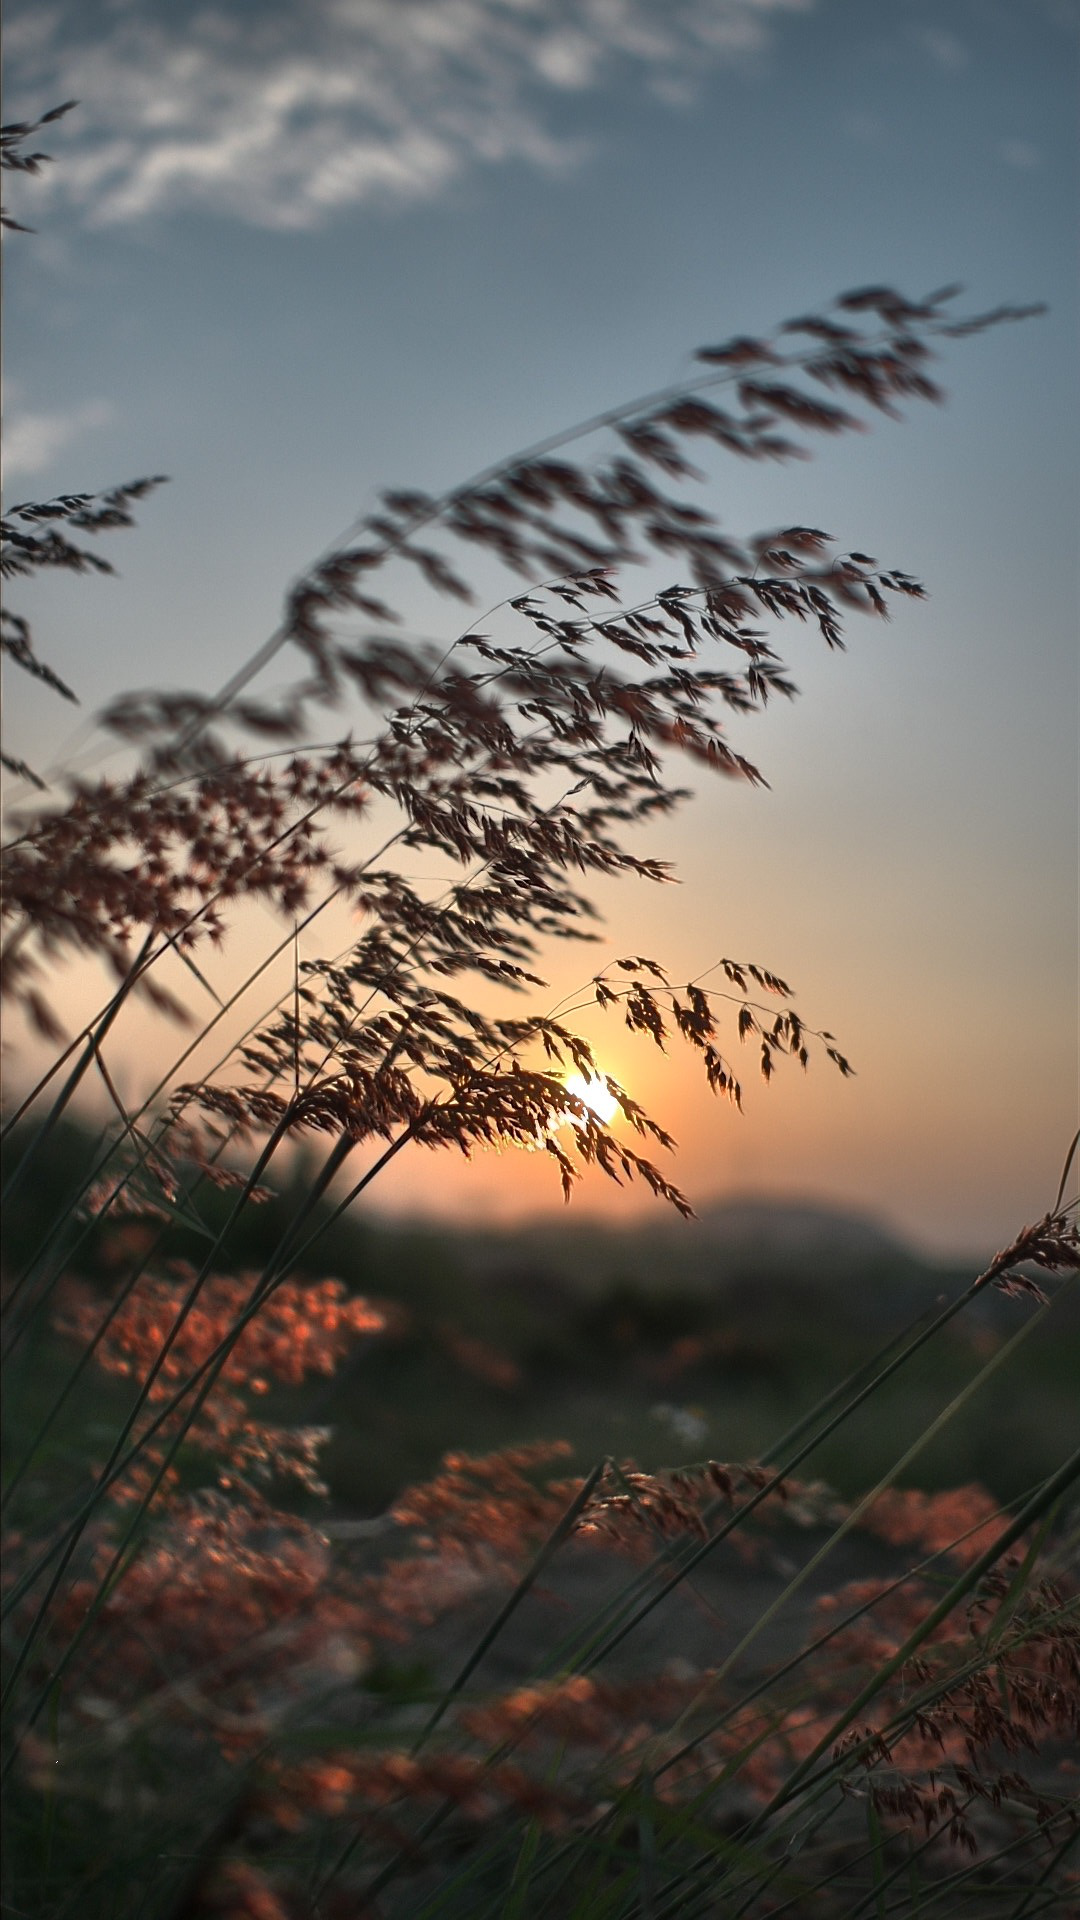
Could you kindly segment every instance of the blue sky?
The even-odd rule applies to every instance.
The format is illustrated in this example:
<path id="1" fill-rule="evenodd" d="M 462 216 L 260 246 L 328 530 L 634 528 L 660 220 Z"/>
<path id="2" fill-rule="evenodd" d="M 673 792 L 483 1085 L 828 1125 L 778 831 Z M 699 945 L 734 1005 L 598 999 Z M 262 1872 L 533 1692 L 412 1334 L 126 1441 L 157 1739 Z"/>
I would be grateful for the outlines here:
<path id="1" fill-rule="evenodd" d="M 885 279 L 914 294 L 960 279 L 972 308 L 1045 299 L 1047 317 L 954 346 L 941 368 L 950 403 L 821 448 L 812 467 L 716 466 L 709 494 L 733 532 L 807 520 L 925 579 L 932 595 L 883 629 L 855 624 L 843 659 L 785 635 L 802 700 L 755 723 L 750 745 L 773 785 L 767 795 L 717 786 L 649 846 L 679 860 L 681 892 L 607 899 L 613 952 L 649 934 L 678 971 L 697 971 L 721 952 L 762 960 L 795 981 L 805 1013 L 840 1034 L 860 1077 L 835 1088 L 821 1074 L 756 1096 L 742 1123 L 620 1045 L 611 1063 L 684 1141 L 678 1173 L 696 1200 L 743 1188 L 815 1193 L 873 1208 L 935 1247 L 983 1245 L 1048 1205 L 1076 1110 L 1077 601 L 1076 96 L 1080 10 L 1062 0 L 566 0 L 337 0 L 209 5 L 16 2 L 7 8 L 7 120 L 78 97 L 80 108 L 48 133 L 54 166 L 4 196 L 38 235 L 10 244 L 7 283 L 6 493 L 12 499 L 101 486 L 162 469 L 173 478 L 110 549 L 119 580 L 54 582 L 23 597 L 44 654 L 94 708 L 131 684 L 217 685 L 274 626 L 284 584 L 389 483 L 436 489 L 578 417 L 679 376 L 695 345 L 770 326 L 852 285 Z M 403 1160 L 390 1199 L 495 1213 L 548 1196 L 540 1169 L 412 1167 Z M 30 683 L 9 687 L 8 742 L 38 766 L 101 750 L 91 727 Z"/>

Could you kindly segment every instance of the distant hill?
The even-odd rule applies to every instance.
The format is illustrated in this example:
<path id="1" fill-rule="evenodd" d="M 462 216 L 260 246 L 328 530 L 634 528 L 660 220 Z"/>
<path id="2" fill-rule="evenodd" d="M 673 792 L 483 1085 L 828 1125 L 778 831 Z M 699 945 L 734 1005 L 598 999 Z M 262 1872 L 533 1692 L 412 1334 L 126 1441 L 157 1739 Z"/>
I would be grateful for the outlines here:
<path id="1" fill-rule="evenodd" d="M 868 1261 L 884 1261 L 919 1266 L 927 1264 L 893 1233 L 868 1215 L 804 1201 L 779 1202 L 759 1197 L 739 1198 L 713 1203 L 701 1214 L 701 1227 L 712 1242 L 730 1258 L 743 1257 L 820 1265 L 860 1266 Z"/>
<path id="2" fill-rule="evenodd" d="M 510 1228 L 473 1230 L 443 1223 L 427 1223 L 422 1231 L 448 1250 L 469 1280 L 488 1288 L 513 1288 L 535 1300 L 541 1295 L 597 1298 L 618 1291 L 650 1296 L 675 1294 L 703 1298 L 735 1308 L 750 1293 L 760 1313 L 763 1288 L 770 1311 L 805 1310 L 814 1301 L 852 1321 L 875 1326 L 907 1310 L 916 1311 L 973 1277 L 975 1267 L 946 1267 L 927 1261 L 871 1217 L 821 1204 L 746 1197 L 708 1205 L 697 1220 L 685 1221 L 663 1211 L 622 1225 L 580 1215 L 544 1216 Z M 391 1235 L 406 1228 L 386 1221 L 381 1228 Z"/>

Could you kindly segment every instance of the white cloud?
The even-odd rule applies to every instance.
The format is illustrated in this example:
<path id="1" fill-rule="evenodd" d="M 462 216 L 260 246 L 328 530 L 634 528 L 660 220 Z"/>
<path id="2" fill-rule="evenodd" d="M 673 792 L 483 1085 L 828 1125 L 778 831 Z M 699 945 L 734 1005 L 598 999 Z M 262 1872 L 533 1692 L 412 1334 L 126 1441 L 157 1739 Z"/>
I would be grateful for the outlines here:
<path id="1" fill-rule="evenodd" d="M 51 150 L 63 157 L 33 189 L 36 199 L 53 193 L 77 202 L 95 225 L 122 222 L 198 205 L 263 226 L 293 229 L 321 225 L 344 205 L 431 197 L 470 165 L 514 160 L 549 169 L 574 165 L 588 152 L 588 141 L 553 124 L 560 105 L 635 74 L 660 100 L 682 104 L 711 66 L 765 49 L 775 16 L 811 8 L 816 0 L 471 0 L 237 0 L 207 7 L 188 0 L 148 8 L 103 0 L 19 0 L 8 30 L 8 94 L 27 115 L 73 95 L 80 108 L 52 137 Z"/>
<path id="2" fill-rule="evenodd" d="M 23 410 L 14 405 L 4 423 L 4 475 L 9 480 L 22 475 L 30 476 L 42 471 L 75 439 L 87 431 L 109 424 L 114 417 L 112 407 L 105 401 L 97 400 L 66 411 L 37 411 Z"/>

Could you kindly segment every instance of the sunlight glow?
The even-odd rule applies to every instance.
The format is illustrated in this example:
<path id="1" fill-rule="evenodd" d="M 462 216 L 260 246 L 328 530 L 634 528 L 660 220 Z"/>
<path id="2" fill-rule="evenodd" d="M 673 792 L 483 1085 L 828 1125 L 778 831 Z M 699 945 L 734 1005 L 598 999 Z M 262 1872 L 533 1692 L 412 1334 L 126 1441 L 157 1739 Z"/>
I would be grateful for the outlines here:
<path id="1" fill-rule="evenodd" d="M 595 1075 L 586 1080 L 582 1075 L 573 1074 L 567 1077 L 565 1084 L 568 1092 L 581 1099 L 603 1123 L 608 1124 L 619 1111 L 618 1101 L 611 1094 L 604 1079 Z"/>

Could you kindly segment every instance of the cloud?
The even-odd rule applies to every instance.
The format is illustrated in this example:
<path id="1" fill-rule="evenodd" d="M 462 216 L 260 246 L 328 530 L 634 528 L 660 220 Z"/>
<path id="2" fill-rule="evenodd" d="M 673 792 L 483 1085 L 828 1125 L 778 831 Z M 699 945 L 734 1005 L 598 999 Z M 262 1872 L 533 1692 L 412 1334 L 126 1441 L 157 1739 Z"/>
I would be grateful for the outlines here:
<path id="1" fill-rule="evenodd" d="M 33 475 L 46 469 L 58 454 L 84 432 L 110 424 L 114 416 L 111 406 L 103 400 L 96 400 L 66 411 L 28 411 L 13 406 L 4 424 L 4 472 L 7 479 Z"/>
<path id="2" fill-rule="evenodd" d="M 816 0 L 535 0 L 251 0 L 206 6 L 187 0 L 146 8 L 115 0 L 22 0 L 8 10 L 8 97 L 28 116 L 73 95 L 81 106 L 52 140 L 62 159 L 33 191 L 74 200 L 94 225 L 126 222 L 197 205 L 264 227 L 302 229 L 326 224 L 339 209 L 365 202 L 400 203 L 433 196 L 470 166 L 514 161 L 553 170 L 581 163 L 590 143 L 565 127 L 575 103 L 635 74 L 660 100 L 682 104 L 710 67 L 764 50 L 777 15 L 811 9 Z"/>

